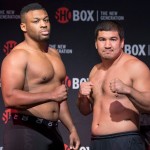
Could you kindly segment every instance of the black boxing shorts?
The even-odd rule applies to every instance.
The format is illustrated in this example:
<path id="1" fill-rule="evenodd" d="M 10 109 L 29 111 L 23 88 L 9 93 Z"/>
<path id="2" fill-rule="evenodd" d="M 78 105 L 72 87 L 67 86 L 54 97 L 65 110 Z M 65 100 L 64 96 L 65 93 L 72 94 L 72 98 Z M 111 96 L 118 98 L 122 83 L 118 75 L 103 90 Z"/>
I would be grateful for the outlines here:
<path id="1" fill-rule="evenodd" d="M 99 136 L 92 136 L 91 139 L 91 143 L 90 150 L 145 150 L 145 143 L 143 139 L 139 133 L 137 132 L 125 132 L 123 133 L 119 133 L 107 135 Z"/>
<path id="2" fill-rule="evenodd" d="M 6 125 L 4 127 L 5 131 L 4 132 L 4 150 L 64 150 L 64 144 L 61 136 L 58 129 L 58 123 L 56 120 L 55 122 L 47 120 L 42 118 L 38 118 L 34 116 L 25 115 L 21 114 L 11 114 L 11 116 L 8 121 Z"/>

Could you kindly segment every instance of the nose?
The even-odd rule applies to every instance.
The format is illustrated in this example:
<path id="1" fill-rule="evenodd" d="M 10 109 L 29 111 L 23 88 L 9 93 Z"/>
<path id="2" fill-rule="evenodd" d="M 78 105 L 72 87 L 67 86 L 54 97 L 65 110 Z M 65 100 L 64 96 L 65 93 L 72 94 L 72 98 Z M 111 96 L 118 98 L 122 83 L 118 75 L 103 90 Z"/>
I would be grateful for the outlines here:
<path id="1" fill-rule="evenodd" d="M 111 42 L 108 40 L 106 40 L 105 43 L 105 48 L 110 48 L 111 46 Z"/>
<path id="2" fill-rule="evenodd" d="M 47 25 L 45 21 L 41 20 L 40 24 L 42 28 L 43 27 L 47 27 Z"/>

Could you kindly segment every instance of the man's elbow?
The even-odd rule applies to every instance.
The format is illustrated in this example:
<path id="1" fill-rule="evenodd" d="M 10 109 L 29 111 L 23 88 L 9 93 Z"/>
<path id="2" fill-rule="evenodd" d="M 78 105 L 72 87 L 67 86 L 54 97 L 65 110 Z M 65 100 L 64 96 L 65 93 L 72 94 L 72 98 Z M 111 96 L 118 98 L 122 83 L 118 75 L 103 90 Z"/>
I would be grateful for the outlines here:
<path id="1" fill-rule="evenodd" d="M 13 100 L 12 96 L 8 95 L 10 96 L 3 96 L 4 106 L 7 108 L 16 108 L 16 105 L 14 101 Z"/>
<path id="2" fill-rule="evenodd" d="M 16 107 L 11 101 L 11 100 L 6 99 L 8 100 L 6 100 L 5 98 L 4 102 L 4 106 L 7 108 L 15 108 Z"/>

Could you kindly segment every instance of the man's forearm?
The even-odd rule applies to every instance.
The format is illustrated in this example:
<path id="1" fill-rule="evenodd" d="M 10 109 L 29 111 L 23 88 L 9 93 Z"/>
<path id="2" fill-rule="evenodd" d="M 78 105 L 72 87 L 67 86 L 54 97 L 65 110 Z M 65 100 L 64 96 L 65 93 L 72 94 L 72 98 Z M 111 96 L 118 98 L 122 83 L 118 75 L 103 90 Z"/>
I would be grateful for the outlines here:
<path id="1" fill-rule="evenodd" d="M 133 88 L 131 88 L 130 91 L 129 95 L 128 93 L 127 95 L 130 100 L 135 106 L 136 107 L 141 111 L 146 112 L 150 112 L 150 92 L 140 92 L 137 90 Z"/>
<path id="2" fill-rule="evenodd" d="M 92 105 L 91 107 L 92 103 L 91 105 L 90 100 L 87 96 L 85 96 L 79 93 L 78 96 L 77 105 L 80 111 L 83 115 L 87 115 L 91 113 L 92 111 Z"/>
<path id="3" fill-rule="evenodd" d="M 67 101 L 64 101 L 60 103 L 60 113 L 59 118 L 62 123 L 66 126 L 70 133 L 71 132 L 73 131 L 76 130 L 73 122 L 71 116 L 68 106 Z"/>

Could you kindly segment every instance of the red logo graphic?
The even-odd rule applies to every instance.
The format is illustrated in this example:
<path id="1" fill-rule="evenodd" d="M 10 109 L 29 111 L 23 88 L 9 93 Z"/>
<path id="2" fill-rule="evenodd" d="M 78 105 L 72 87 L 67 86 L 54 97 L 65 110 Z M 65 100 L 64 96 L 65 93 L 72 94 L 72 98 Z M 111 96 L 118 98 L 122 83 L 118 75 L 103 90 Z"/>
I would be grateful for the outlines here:
<path id="1" fill-rule="evenodd" d="M 9 118 L 11 114 L 11 109 L 6 109 L 4 113 L 3 114 L 2 119 L 6 125 L 6 123 L 7 123 Z"/>
<path id="2" fill-rule="evenodd" d="M 17 45 L 17 42 L 12 40 L 8 41 L 4 44 L 3 50 L 6 55 L 8 55 L 10 52 L 14 47 L 15 46 Z"/>
<path id="3" fill-rule="evenodd" d="M 55 17 L 58 22 L 63 24 L 68 23 L 72 16 L 72 15 L 69 9 L 65 7 L 60 7 L 62 8 L 58 8 L 56 12 Z"/>
<path id="4" fill-rule="evenodd" d="M 66 75 L 65 81 L 65 85 L 69 88 L 70 88 L 72 83 L 71 82 L 70 78 L 67 76 Z"/>
<path id="5" fill-rule="evenodd" d="M 10 109 L 6 109 L 2 116 L 2 119 L 4 122 L 6 124 L 10 118 L 11 114 L 12 113 L 16 113 L 18 111 Z"/>
<path id="6" fill-rule="evenodd" d="M 64 144 L 64 146 L 65 150 L 70 150 L 69 146 L 66 144 Z"/>

